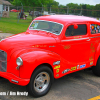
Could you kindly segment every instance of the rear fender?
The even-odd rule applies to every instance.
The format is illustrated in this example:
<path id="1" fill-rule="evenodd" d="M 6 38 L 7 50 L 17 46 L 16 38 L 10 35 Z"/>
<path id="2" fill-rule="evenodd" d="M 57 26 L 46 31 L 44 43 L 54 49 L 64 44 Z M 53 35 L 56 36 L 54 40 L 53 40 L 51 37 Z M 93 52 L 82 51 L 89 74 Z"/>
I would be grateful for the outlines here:
<path id="1" fill-rule="evenodd" d="M 98 58 L 100 57 L 100 42 L 99 44 L 96 51 L 95 55 L 95 59 L 94 64 L 96 66 Z"/>

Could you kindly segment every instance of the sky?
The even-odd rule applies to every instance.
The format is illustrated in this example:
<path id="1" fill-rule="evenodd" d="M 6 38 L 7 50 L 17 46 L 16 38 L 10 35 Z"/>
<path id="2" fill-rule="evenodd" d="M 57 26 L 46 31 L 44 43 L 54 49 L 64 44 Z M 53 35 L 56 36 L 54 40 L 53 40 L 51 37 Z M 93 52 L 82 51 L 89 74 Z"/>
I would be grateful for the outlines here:
<path id="1" fill-rule="evenodd" d="M 65 5 L 69 3 L 73 3 L 82 4 L 86 4 L 93 5 L 100 4 L 100 0 L 54 0 L 60 3 L 59 4 Z"/>

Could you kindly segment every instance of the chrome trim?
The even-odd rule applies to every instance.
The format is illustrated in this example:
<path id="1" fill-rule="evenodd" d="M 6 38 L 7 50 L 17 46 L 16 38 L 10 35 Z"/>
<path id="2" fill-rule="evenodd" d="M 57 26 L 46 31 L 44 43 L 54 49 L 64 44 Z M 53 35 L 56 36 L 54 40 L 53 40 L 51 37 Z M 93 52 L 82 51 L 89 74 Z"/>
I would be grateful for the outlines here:
<path id="1" fill-rule="evenodd" d="M 33 84 L 33 86 L 36 92 L 39 93 L 45 92 L 45 90 L 49 87 L 50 81 L 50 76 L 47 72 L 43 71 L 45 72 L 40 72 L 35 78 Z"/>
<path id="2" fill-rule="evenodd" d="M 80 38 L 76 39 L 71 39 L 65 40 L 61 40 L 62 42 L 67 41 L 72 41 L 83 40 L 90 39 L 88 38 Z"/>
<path id="3" fill-rule="evenodd" d="M 11 81 L 16 83 L 20 83 L 17 81 L 12 79 Z"/>
<path id="4" fill-rule="evenodd" d="M 66 69 L 61 73 L 64 74 L 70 71 L 70 69 Z"/>
<path id="5" fill-rule="evenodd" d="M 43 20 L 33 20 L 30 25 L 29 28 L 29 30 L 39 30 L 49 32 L 56 35 L 60 35 L 63 29 L 64 25 L 60 23 L 51 21 Z M 62 28 L 59 34 L 56 34 L 50 31 L 43 30 L 39 29 L 30 29 L 31 24 L 32 26 L 33 21 L 43 21 L 55 23 L 62 25 Z"/>
<path id="6" fill-rule="evenodd" d="M 92 40 L 90 39 L 86 40 L 88 41 Z"/>
<path id="7" fill-rule="evenodd" d="M 54 65 L 59 65 L 60 63 L 60 61 L 57 61 L 52 64 Z"/>
<path id="8" fill-rule="evenodd" d="M 21 66 L 23 63 L 23 61 L 21 57 L 18 57 L 16 60 L 16 64 L 19 66 Z M 21 62 L 21 65 L 18 65 L 17 62 L 18 58 Z"/>
<path id="9" fill-rule="evenodd" d="M 5 51 L 1 50 L 0 51 L 0 71 L 2 72 L 6 72 L 7 70 L 7 53 Z"/>
<path id="10" fill-rule="evenodd" d="M 97 36 L 93 37 L 90 38 L 96 38 L 100 37 L 100 36 Z"/>
<path id="11" fill-rule="evenodd" d="M 54 46 L 48 46 L 51 47 L 56 47 Z"/>
<path id="12" fill-rule="evenodd" d="M 20 66 L 17 66 L 16 69 L 19 70 Z"/>

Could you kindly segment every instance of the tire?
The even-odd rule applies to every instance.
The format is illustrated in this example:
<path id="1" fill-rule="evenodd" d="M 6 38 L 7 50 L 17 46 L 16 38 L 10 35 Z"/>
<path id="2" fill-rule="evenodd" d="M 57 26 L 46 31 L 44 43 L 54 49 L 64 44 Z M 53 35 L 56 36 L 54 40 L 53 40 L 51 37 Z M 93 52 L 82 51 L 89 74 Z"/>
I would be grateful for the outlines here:
<path id="1" fill-rule="evenodd" d="M 92 67 L 92 71 L 95 75 L 100 77 L 100 58 L 99 56 L 96 66 L 94 66 Z"/>
<path id="2" fill-rule="evenodd" d="M 47 66 L 41 65 L 43 66 L 41 66 L 34 71 L 31 77 L 30 82 L 27 86 L 28 87 L 26 87 L 30 95 L 34 97 L 39 97 L 43 96 L 48 93 L 50 89 L 54 79 L 52 70 Z"/>

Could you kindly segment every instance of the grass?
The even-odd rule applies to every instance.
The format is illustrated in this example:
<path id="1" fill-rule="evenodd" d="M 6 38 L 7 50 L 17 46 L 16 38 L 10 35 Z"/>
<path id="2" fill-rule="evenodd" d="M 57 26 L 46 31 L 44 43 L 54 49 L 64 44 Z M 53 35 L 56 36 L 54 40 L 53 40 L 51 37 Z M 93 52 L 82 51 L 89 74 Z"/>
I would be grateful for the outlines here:
<path id="1" fill-rule="evenodd" d="M 19 19 L 17 18 L 18 14 L 19 13 L 11 12 L 10 13 L 10 17 L 8 18 L 0 18 L 0 31 L 2 31 L 4 33 L 11 33 L 15 34 L 23 32 L 25 32 L 30 24 L 32 20 L 32 17 L 30 16 L 27 17 L 27 20 Z M 27 15 L 29 14 L 25 12 L 26 16 Z"/>

